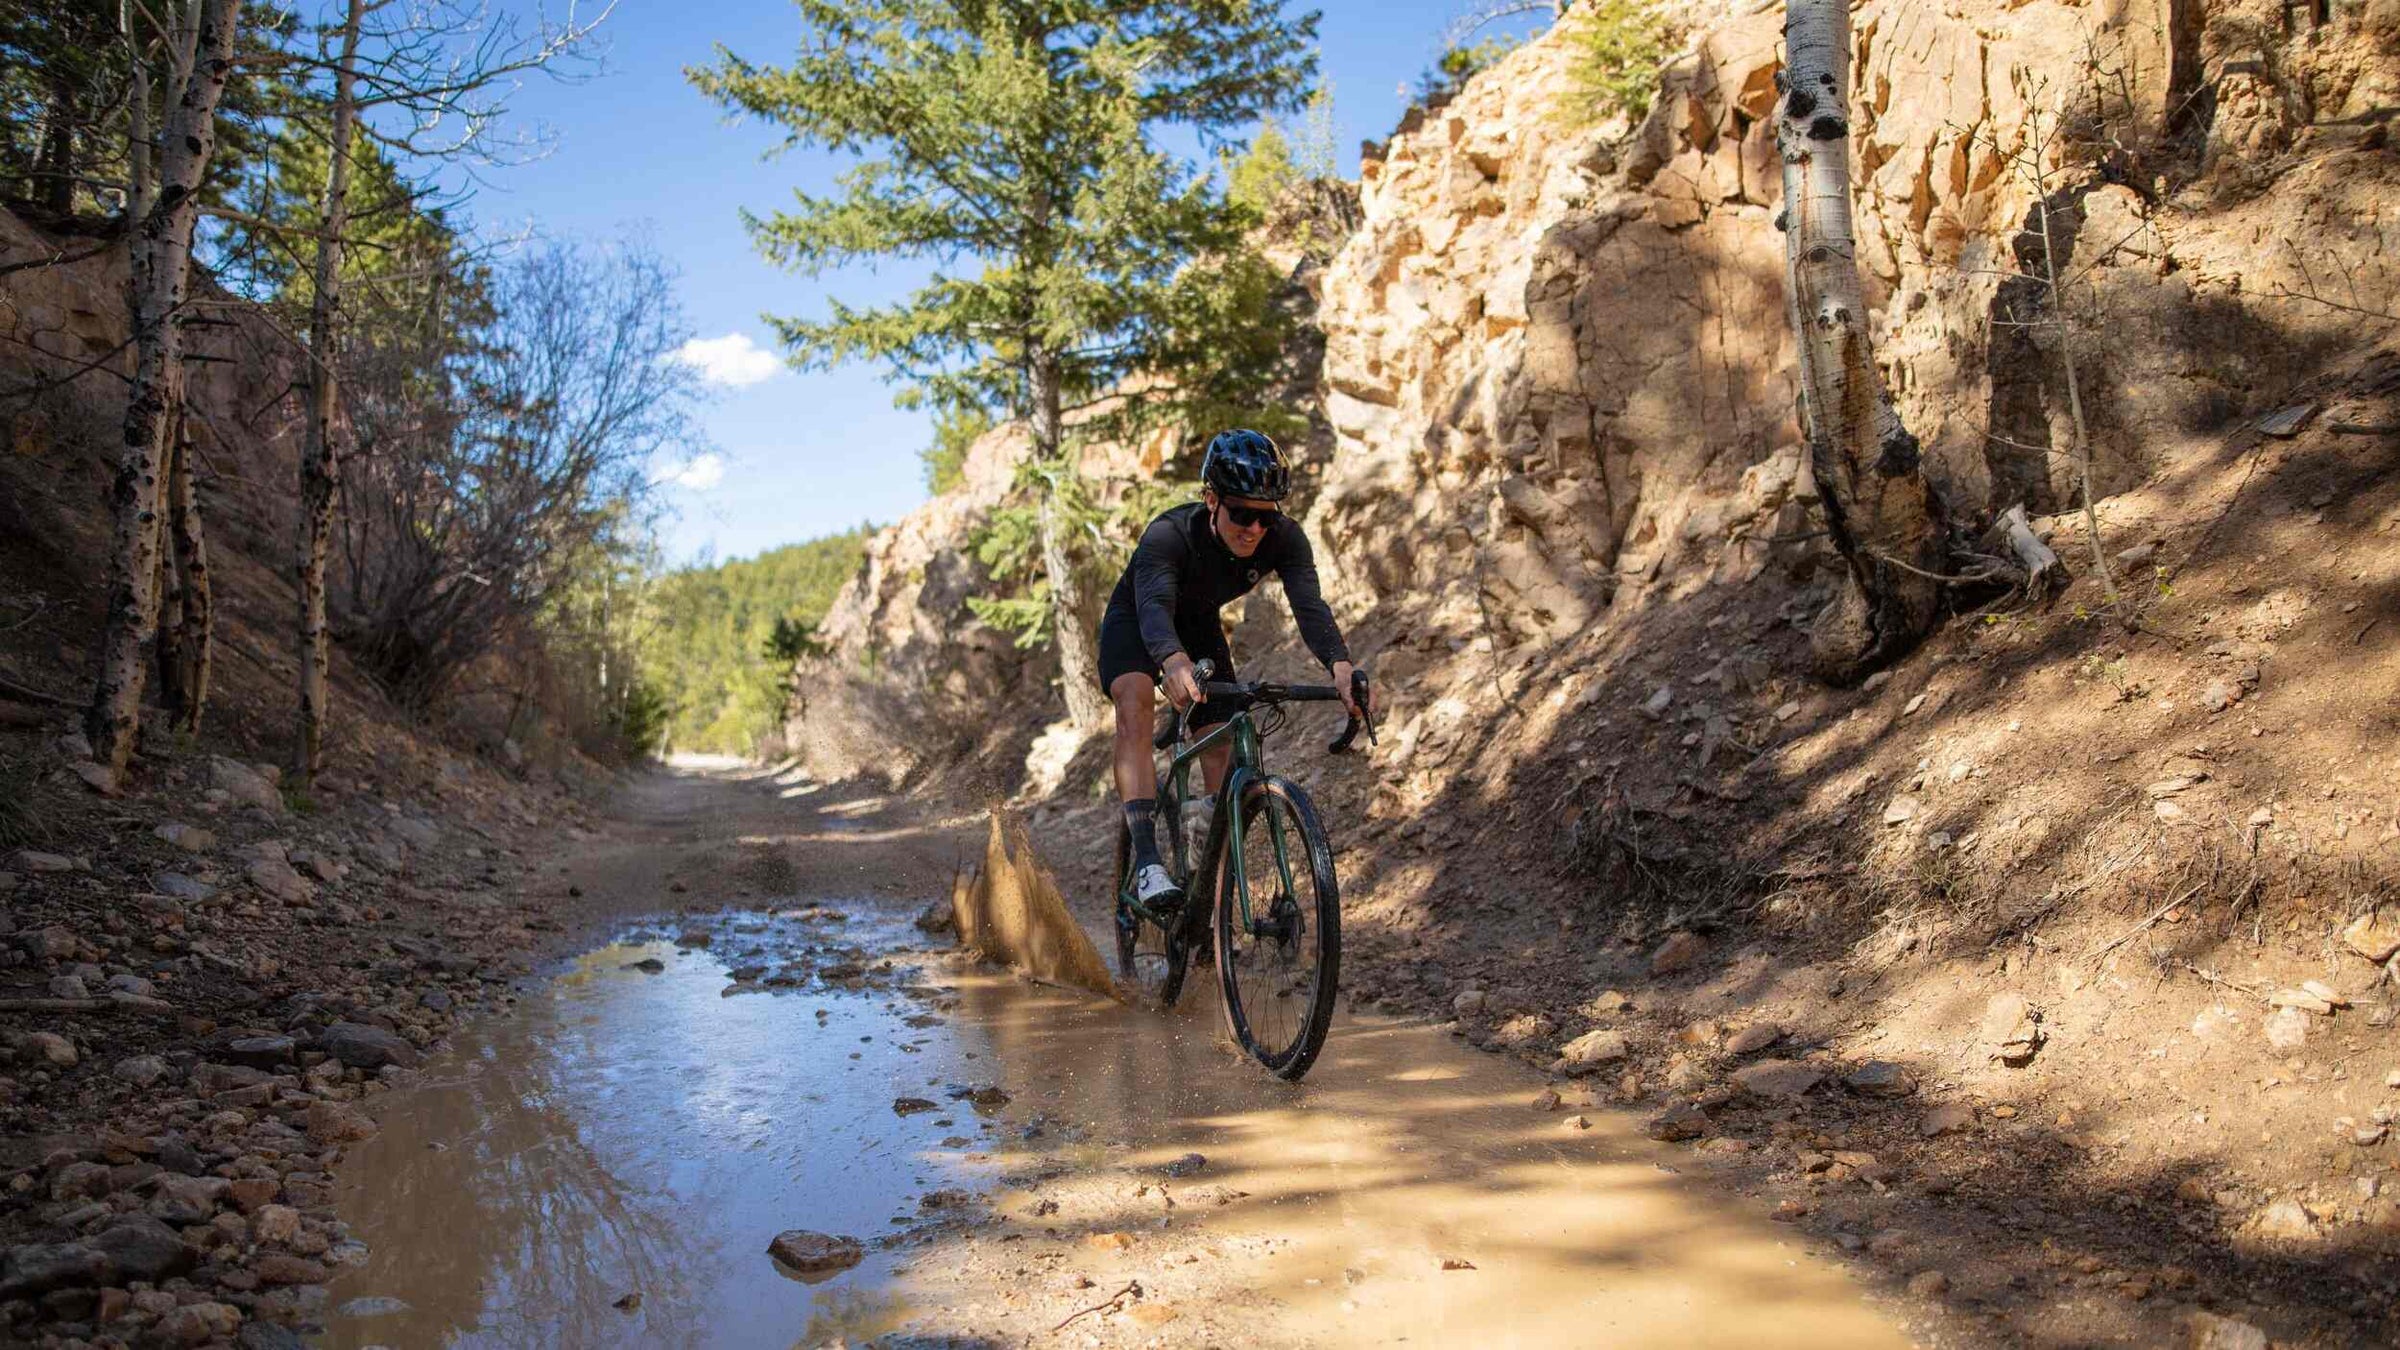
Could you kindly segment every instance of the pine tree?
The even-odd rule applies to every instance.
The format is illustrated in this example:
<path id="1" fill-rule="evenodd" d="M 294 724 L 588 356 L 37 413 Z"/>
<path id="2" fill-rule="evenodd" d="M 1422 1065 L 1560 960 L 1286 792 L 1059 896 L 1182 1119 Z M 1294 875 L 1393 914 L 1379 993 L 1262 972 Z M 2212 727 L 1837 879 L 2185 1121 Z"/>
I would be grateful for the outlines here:
<path id="1" fill-rule="evenodd" d="M 1245 214 L 1155 139 L 1170 128 L 1188 129 L 1209 145 L 1265 116 L 1295 110 L 1310 89 L 1316 14 L 1285 16 L 1281 0 L 800 0 L 802 47 L 788 66 L 760 66 L 720 47 L 716 64 L 688 72 L 697 87 L 730 109 L 777 125 L 792 144 L 854 158 L 831 195 L 797 194 L 789 210 L 744 217 L 763 255 L 806 276 L 854 261 L 930 260 L 935 276 L 902 302 L 865 309 L 834 301 L 825 319 L 771 318 L 796 364 L 812 369 L 854 359 L 877 362 L 910 387 L 903 398 L 1003 410 L 1028 422 L 1042 491 L 1041 550 L 1070 716 L 1089 726 L 1106 719 L 1087 607 L 1056 485 L 1068 474 L 1065 418 L 1135 374 L 1155 374 L 1178 313 L 1194 312 L 1186 265 L 1238 253 Z"/>

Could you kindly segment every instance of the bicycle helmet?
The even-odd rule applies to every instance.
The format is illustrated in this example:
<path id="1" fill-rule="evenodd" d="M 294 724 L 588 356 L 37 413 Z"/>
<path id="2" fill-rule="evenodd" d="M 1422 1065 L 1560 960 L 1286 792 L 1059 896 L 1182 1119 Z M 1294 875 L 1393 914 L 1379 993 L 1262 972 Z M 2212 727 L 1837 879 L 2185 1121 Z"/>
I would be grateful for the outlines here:
<path id="1" fill-rule="evenodd" d="M 1266 501 L 1280 501 L 1289 493 L 1289 472 L 1276 445 L 1268 436 L 1253 430 L 1235 429 L 1217 433 L 1208 444 L 1202 469 L 1203 484 L 1221 497 L 1235 497 Z"/>

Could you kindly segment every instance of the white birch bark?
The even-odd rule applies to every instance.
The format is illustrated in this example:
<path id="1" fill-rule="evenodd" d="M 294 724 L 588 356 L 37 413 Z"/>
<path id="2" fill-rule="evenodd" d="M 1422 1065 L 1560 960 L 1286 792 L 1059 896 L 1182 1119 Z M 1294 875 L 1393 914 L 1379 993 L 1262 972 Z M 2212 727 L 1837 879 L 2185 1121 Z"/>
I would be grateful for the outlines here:
<path id="1" fill-rule="evenodd" d="M 338 351 L 343 251 L 356 119 L 355 69 L 366 0 L 348 0 L 334 76 L 328 180 L 320 209 L 308 345 L 311 362 L 305 445 L 301 457 L 301 534 L 297 550 L 299 735 L 296 772 L 304 789 L 323 768 L 323 736 L 329 708 L 328 677 L 330 654 L 326 617 L 326 578 L 340 469 Z"/>
<path id="2" fill-rule="evenodd" d="M 85 722 L 96 759 L 114 775 L 121 774 L 134 749 L 145 682 L 156 636 L 162 483 L 167 438 L 183 393 L 182 345 L 177 319 L 188 290 L 191 239 L 199 208 L 199 190 L 215 144 L 217 107 L 231 69 L 231 51 L 241 0 L 205 0 L 199 14 L 188 78 L 171 88 L 176 100 L 159 145 L 157 200 L 135 226 L 129 245 L 128 307 L 135 336 L 136 366 L 123 425 L 123 447 L 110 499 L 116 522 L 109 568 L 108 614 L 101 637 L 98 679 Z"/>
<path id="3" fill-rule="evenodd" d="M 1783 161 L 1789 314 L 1798 350 L 1804 430 L 1831 537 L 1849 566 L 1844 590 L 1818 619 L 1811 641 L 1820 676 L 1845 684 L 1907 650 L 1935 621 L 1942 550 L 1941 507 L 1921 471 L 1919 446 L 1892 406 L 1874 359 L 1853 234 L 1848 107 L 1851 30 L 1847 0 L 1788 0 L 1785 32 L 1787 56 L 1776 134 Z"/>

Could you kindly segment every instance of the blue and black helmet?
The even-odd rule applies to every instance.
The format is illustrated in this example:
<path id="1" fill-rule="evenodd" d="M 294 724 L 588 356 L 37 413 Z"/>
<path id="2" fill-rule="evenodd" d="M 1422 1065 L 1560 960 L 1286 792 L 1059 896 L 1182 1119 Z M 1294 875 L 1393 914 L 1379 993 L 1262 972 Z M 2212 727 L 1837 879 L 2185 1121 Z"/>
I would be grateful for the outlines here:
<path id="1" fill-rule="evenodd" d="M 1234 429 L 1217 433 L 1207 446 L 1202 469 L 1203 484 L 1221 497 L 1235 497 L 1266 501 L 1280 501 L 1289 493 L 1289 472 L 1274 441 L 1262 433 L 1247 429 Z"/>

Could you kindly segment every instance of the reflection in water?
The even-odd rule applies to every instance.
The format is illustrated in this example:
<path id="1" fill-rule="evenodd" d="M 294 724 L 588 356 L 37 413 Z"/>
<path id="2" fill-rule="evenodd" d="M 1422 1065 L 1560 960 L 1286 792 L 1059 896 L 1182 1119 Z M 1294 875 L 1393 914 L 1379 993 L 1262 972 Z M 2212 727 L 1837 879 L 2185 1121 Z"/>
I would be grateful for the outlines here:
<path id="1" fill-rule="evenodd" d="M 1073 1344 L 1873 1347 L 1903 1344 L 1838 1275 L 1801 1257 L 1772 1226 L 1704 1198 L 1671 1175 L 1693 1157 L 1642 1141 L 1617 1116 L 1530 1111 L 1537 1079 L 1425 1027 L 1341 1020 L 1312 1077 L 1298 1085 L 1272 1080 L 1232 1049 L 1205 976 L 1173 1016 L 936 964 L 926 974 L 944 1022 L 923 1017 L 927 1002 L 874 991 L 722 997 L 724 968 L 810 940 L 780 931 L 716 944 L 717 956 L 626 946 L 595 953 L 478 1048 L 435 1067 L 438 1084 L 393 1099 L 383 1133 L 343 1166 L 348 1206 L 375 1258 L 334 1292 L 405 1299 L 409 1312 L 335 1321 L 332 1346 L 985 1346 Z M 869 1240 L 865 1262 L 817 1286 L 782 1277 L 764 1252 L 775 1232 L 800 1226 Z M 989 1185 L 998 1173 L 1029 1189 L 992 1194 L 996 1222 L 925 1227 L 924 1242 L 878 1251 L 874 1237 L 920 1221 L 917 1199 L 938 1187 Z M 1145 1303 L 1180 1308 L 1175 1320 L 1139 1326 L 1113 1310 L 1051 1335 L 1058 1320 L 1138 1278 Z M 888 950 L 903 940 L 901 919 L 854 921 L 843 940 Z M 1014 1098 L 991 1119 L 952 1096 L 958 1085 L 1000 1083 Z M 940 1110 L 895 1118 L 896 1095 L 935 1099 Z M 1161 1166 L 1191 1152 L 1207 1159 L 1189 1178 Z M 648 954 L 668 964 L 656 977 L 619 968 Z"/>
<path id="2" fill-rule="evenodd" d="M 796 1336 L 872 1333 L 902 1313 L 881 1287 L 881 1255 L 823 1289 L 779 1278 L 765 1248 L 776 1232 L 800 1226 L 874 1239 L 930 1185 L 960 1182 L 919 1159 L 953 1124 L 895 1121 L 892 1096 L 965 1076 L 979 1066 L 916 1044 L 928 1038 L 901 1020 L 921 1007 L 883 992 L 723 997 L 725 965 L 707 955 L 654 945 L 609 947 L 589 955 L 478 1045 L 432 1066 L 421 1089 L 394 1098 L 379 1136 L 356 1149 L 341 1170 L 348 1212 L 373 1259 L 334 1288 L 337 1306 L 363 1294 L 399 1298 L 407 1312 L 333 1319 L 325 1344 L 490 1347 L 779 1345 Z M 659 976 L 621 967 L 654 955 L 669 967 Z M 642 1296 L 630 1311 L 615 1306 L 633 1292 Z M 788 948 L 811 934 L 769 939 Z"/>

